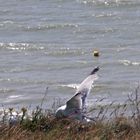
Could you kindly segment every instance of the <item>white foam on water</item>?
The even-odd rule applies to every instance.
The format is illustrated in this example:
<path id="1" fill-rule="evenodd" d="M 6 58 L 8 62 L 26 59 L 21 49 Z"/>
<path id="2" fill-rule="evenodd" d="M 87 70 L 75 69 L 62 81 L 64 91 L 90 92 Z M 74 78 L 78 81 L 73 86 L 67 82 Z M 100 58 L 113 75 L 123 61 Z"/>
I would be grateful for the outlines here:
<path id="1" fill-rule="evenodd" d="M 66 87 L 76 89 L 78 88 L 80 84 L 68 84 L 64 85 L 66 84 L 62 85 L 64 84 L 60 85 L 62 87 Z"/>
<path id="2" fill-rule="evenodd" d="M 119 64 L 120 63 L 126 66 L 132 65 L 137 66 L 139 66 L 140 64 L 140 62 L 133 62 L 129 60 L 119 60 Z"/>

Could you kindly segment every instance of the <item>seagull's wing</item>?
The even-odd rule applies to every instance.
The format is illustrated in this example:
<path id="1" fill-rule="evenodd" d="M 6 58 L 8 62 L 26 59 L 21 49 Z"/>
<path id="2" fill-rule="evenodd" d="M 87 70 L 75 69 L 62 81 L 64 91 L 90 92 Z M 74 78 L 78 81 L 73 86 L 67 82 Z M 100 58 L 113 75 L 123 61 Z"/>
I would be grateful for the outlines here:
<path id="1" fill-rule="evenodd" d="M 82 103 L 82 94 L 80 93 L 78 93 L 75 95 L 68 101 L 67 101 L 66 105 L 67 103 L 67 109 L 81 109 Z"/>
<path id="2" fill-rule="evenodd" d="M 81 92 L 86 93 L 84 94 L 88 94 L 90 92 L 92 85 L 94 82 L 95 81 L 98 79 L 98 74 L 97 76 L 96 72 L 99 71 L 99 67 L 97 67 L 94 69 L 93 70 L 88 77 L 83 80 L 83 81 L 79 86 L 76 93 Z"/>
<path id="3" fill-rule="evenodd" d="M 87 96 L 91 89 L 92 85 L 94 82 L 94 81 L 98 79 L 98 77 L 96 73 L 99 69 L 99 67 L 96 67 L 84 81 L 83 79 L 83 81 L 78 88 L 75 95 L 68 101 L 67 101 L 66 105 L 67 103 L 67 109 L 79 109 L 79 110 L 83 109 L 83 108 L 85 104 L 85 100 Z"/>

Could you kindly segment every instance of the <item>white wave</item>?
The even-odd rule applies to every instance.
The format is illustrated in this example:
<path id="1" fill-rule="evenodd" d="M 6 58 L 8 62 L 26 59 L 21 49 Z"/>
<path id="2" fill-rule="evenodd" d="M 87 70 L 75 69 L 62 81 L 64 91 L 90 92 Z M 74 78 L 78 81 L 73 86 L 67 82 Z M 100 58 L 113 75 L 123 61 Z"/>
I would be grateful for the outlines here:
<path id="1" fill-rule="evenodd" d="M 119 64 L 120 63 L 127 66 L 131 64 L 132 63 L 128 60 L 119 60 Z"/>
<path id="2" fill-rule="evenodd" d="M 63 24 L 46 24 L 38 25 L 32 26 L 34 25 L 30 26 L 26 26 L 22 28 L 26 31 L 31 31 L 44 30 L 60 29 L 67 28 L 78 28 L 78 25 L 76 24 L 72 24 L 67 23 Z"/>
<path id="3" fill-rule="evenodd" d="M 140 65 L 140 62 L 132 62 L 132 65 Z"/>
<path id="4" fill-rule="evenodd" d="M 8 93 L 16 91 L 14 89 L 6 88 L 0 88 L 0 93 Z"/>
<path id="5" fill-rule="evenodd" d="M 119 60 L 119 64 L 120 63 L 126 66 L 132 65 L 137 66 L 139 66 L 140 64 L 140 62 L 133 62 L 129 60 Z"/>
<path id="6" fill-rule="evenodd" d="M 10 103 L 16 100 L 18 100 L 23 98 L 23 95 L 11 95 L 6 98 L 5 99 L 3 103 Z"/>
<path id="7" fill-rule="evenodd" d="M 11 95 L 7 98 L 9 99 L 13 99 L 21 97 L 23 95 Z"/>
<path id="8" fill-rule="evenodd" d="M 59 85 L 62 87 L 67 87 L 71 88 L 76 89 L 78 88 L 80 84 L 69 84 L 65 85 Z"/>
<path id="9" fill-rule="evenodd" d="M 42 45 L 44 44 L 37 44 L 39 45 L 28 43 L 6 43 L 0 42 L 0 49 L 2 49 L 16 51 L 20 52 L 25 51 L 41 51 L 47 49 L 47 48 Z"/>
<path id="10" fill-rule="evenodd" d="M 84 4 L 91 4 L 100 5 L 100 4 L 108 6 L 111 5 L 118 5 L 116 6 L 121 5 L 125 5 L 136 4 L 140 1 L 132 0 L 78 0 L 76 1 Z"/>

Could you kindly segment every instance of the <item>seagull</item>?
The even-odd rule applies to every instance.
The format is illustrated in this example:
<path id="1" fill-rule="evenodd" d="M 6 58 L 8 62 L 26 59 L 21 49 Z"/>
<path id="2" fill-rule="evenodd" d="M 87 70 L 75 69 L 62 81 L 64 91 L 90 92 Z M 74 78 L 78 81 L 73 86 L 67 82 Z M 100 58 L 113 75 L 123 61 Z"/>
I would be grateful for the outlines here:
<path id="1" fill-rule="evenodd" d="M 90 92 L 93 84 L 98 78 L 97 71 L 99 71 L 99 67 L 95 67 L 97 68 L 94 68 L 92 72 L 91 72 L 89 76 L 84 79 L 77 89 L 75 94 L 71 99 L 67 101 L 65 105 L 62 106 L 57 109 L 55 114 L 56 118 L 69 118 L 82 121 L 89 122 L 90 120 L 89 118 L 84 115 L 84 111 L 86 106 L 86 100 L 87 96 Z"/>

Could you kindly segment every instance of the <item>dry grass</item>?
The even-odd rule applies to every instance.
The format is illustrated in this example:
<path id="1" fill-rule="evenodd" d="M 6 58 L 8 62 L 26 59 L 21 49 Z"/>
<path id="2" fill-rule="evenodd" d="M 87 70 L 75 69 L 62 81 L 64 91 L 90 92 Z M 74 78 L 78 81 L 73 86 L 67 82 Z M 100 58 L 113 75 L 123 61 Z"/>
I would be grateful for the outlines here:
<path id="1" fill-rule="evenodd" d="M 25 124 L 13 126 L 12 127 L 4 126 L 1 130 L 0 135 L 0 139 L 3 140 L 51 140 L 75 140 L 103 140 L 116 140 L 120 139 L 127 140 L 134 140 L 132 139 L 138 140 L 140 139 L 140 135 L 139 131 L 132 126 L 130 124 L 126 118 L 118 118 L 118 119 L 106 124 L 107 123 L 96 122 L 96 124 L 83 124 L 77 121 L 67 120 L 69 119 L 64 119 L 58 120 L 54 118 L 49 119 L 47 118 L 47 119 L 43 120 L 45 119 L 38 120 L 37 124 L 35 125 L 31 122 L 25 122 Z"/>
<path id="2" fill-rule="evenodd" d="M 40 107 L 37 107 L 35 111 L 32 114 L 32 120 L 28 119 L 29 118 L 23 119 L 18 123 L 15 125 L 7 125 L 3 123 L 1 123 L 0 128 L 0 140 L 140 140 L 140 92 L 139 86 L 132 94 L 128 96 L 128 99 L 123 106 L 116 106 L 116 107 L 110 114 L 110 116 L 115 116 L 111 119 L 105 120 L 105 116 L 109 108 L 112 104 L 109 107 L 101 108 L 97 114 L 95 122 L 91 123 L 83 123 L 75 120 L 65 119 L 67 118 L 61 119 L 56 119 L 52 113 L 48 112 L 47 113 L 43 111 Z M 126 111 L 127 113 L 127 108 L 131 111 L 131 115 L 125 115 Z"/>

